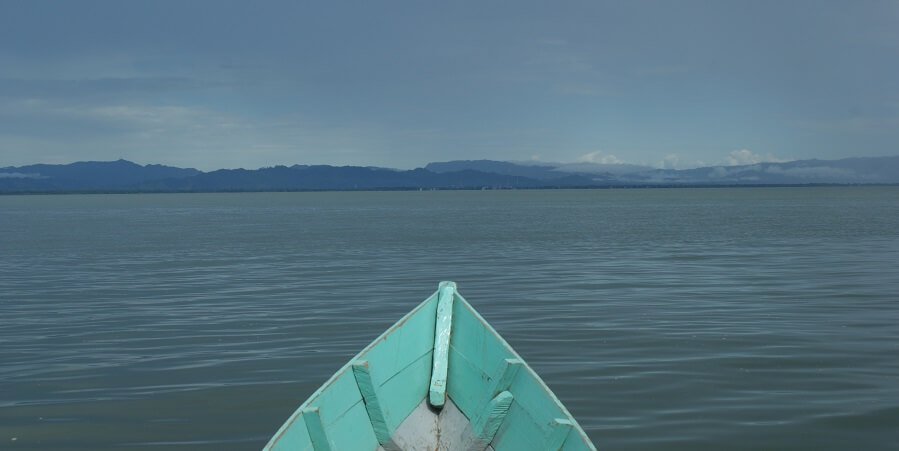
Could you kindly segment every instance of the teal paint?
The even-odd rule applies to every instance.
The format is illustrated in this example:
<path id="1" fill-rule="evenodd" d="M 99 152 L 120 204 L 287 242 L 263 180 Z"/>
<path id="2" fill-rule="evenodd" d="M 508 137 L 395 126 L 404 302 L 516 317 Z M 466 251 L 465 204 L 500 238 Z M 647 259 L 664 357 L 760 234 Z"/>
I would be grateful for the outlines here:
<path id="1" fill-rule="evenodd" d="M 364 403 L 362 402 L 355 405 L 342 416 L 332 423 L 325 423 L 326 430 L 328 439 L 333 450 L 374 450 L 378 445 L 377 439 L 374 434 Z"/>
<path id="2" fill-rule="evenodd" d="M 503 391 L 508 390 L 523 364 L 521 360 L 513 358 L 511 359 L 504 359 L 501 368 L 500 372 L 498 377 L 494 377 L 493 384 L 488 392 L 488 396 L 493 397 Z"/>
<path id="3" fill-rule="evenodd" d="M 442 363 L 444 392 L 436 398 L 448 403 L 447 396 L 472 423 L 467 427 L 485 447 L 489 444 L 497 451 L 529 449 L 542 445 L 565 451 L 588 451 L 596 449 L 569 413 L 540 378 L 455 289 L 455 283 L 443 282 L 435 293 L 416 307 L 359 353 L 307 399 L 282 426 L 267 445 L 266 450 L 292 450 L 307 451 L 323 449 L 344 450 L 376 449 L 387 434 L 396 432 L 397 427 L 423 402 L 430 404 L 436 365 Z M 445 346 L 437 339 L 442 330 L 446 337 Z M 381 412 L 383 426 L 379 425 L 377 410 Z"/>
<path id="4" fill-rule="evenodd" d="M 438 300 L 436 321 L 434 337 L 434 349 L 431 378 L 429 390 L 429 403 L 435 407 L 441 407 L 445 404 L 448 366 L 448 358 L 452 327 L 453 300 L 455 296 L 456 286 L 455 282 L 440 282 L 438 292 Z"/>
<path id="5" fill-rule="evenodd" d="M 514 399 L 513 395 L 507 391 L 503 391 L 491 400 L 486 407 L 472 423 L 472 426 L 476 436 L 485 443 L 490 443 L 493 439 L 504 420 Z"/>
<path id="6" fill-rule="evenodd" d="M 377 391 L 388 429 L 393 432 L 400 424 L 428 394 L 431 371 L 437 300 L 436 294 L 421 308 L 415 314 L 391 329 L 390 333 L 381 337 L 366 351 L 360 354 L 357 359 L 367 360 L 371 363 L 370 374 Z"/>
<path id="7" fill-rule="evenodd" d="M 546 443 L 545 449 L 555 451 L 561 449 L 569 434 L 574 424 L 569 419 L 561 418 L 557 418 L 553 420 L 552 429 Z"/>
<path id="8" fill-rule="evenodd" d="M 391 438 L 392 431 L 388 429 L 378 397 L 370 375 L 368 361 L 363 360 L 354 362 L 352 367 L 356 382 L 360 392 L 364 400 L 365 407 L 373 430 L 378 441 L 382 446 L 394 448 Z"/>
<path id="9" fill-rule="evenodd" d="M 468 418 L 474 418 L 484 406 L 496 394 L 488 392 L 492 384 L 491 379 L 502 372 L 500 365 L 504 365 L 504 360 L 519 358 L 509 348 L 505 347 L 495 334 L 477 317 L 473 315 L 472 311 L 462 297 L 457 295 L 453 313 L 453 326 L 454 330 L 449 361 L 448 393 L 459 408 Z"/>
<path id="10" fill-rule="evenodd" d="M 448 395 L 467 418 L 474 418 L 489 400 L 486 395 L 486 386 L 487 376 L 457 348 L 453 347 L 449 355 L 448 390 Z M 457 336 L 461 336 L 463 332 L 457 331 Z"/>
<path id="11" fill-rule="evenodd" d="M 314 451 L 331 451 L 331 447 L 326 434 L 325 429 L 320 416 L 318 407 L 308 407 L 301 412 L 312 442 Z"/>
<path id="12" fill-rule="evenodd" d="M 437 300 L 436 291 L 388 329 L 358 354 L 306 399 L 271 438 L 264 450 L 292 450 L 307 451 L 312 450 L 310 435 L 302 418 L 302 411 L 311 406 L 327 406 L 326 410 L 321 411 L 322 421 L 329 431 L 336 431 L 330 438 L 335 449 L 375 449 L 378 444 L 365 410 L 363 400 L 350 369 L 352 362 L 361 358 L 376 362 L 376 368 L 370 371 L 374 385 L 381 387 L 379 392 L 388 427 L 392 430 L 408 416 L 421 401 L 427 397 Z M 421 355 L 415 355 L 420 349 Z"/>
<path id="13" fill-rule="evenodd" d="M 552 392 L 540 378 L 509 345 L 478 313 L 463 297 L 457 293 L 454 306 L 453 326 L 455 331 L 451 347 L 448 388 L 449 395 L 464 414 L 470 418 L 476 416 L 490 395 L 491 376 L 496 375 L 505 359 L 513 359 L 522 362 L 519 371 L 511 380 L 511 384 L 507 389 L 514 394 L 515 399 L 507 417 L 491 445 L 498 451 L 532 449 L 535 443 L 544 443 L 552 432 L 551 426 L 555 418 L 568 418 L 576 431 L 578 439 L 565 442 L 565 450 L 593 450 L 597 449 Z"/>
<path id="14" fill-rule="evenodd" d="M 301 418 L 300 412 L 296 411 L 288 420 L 286 423 L 289 427 L 283 427 L 279 433 L 265 449 L 273 451 L 291 451 L 304 450 L 302 451 L 312 450 L 312 444 L 305 423 Z"/>
<path id="15" fill-rule="evenodd" d="M 427 353 L 380 386 L 379 393 L 388 426 L 393 432 L 421 401 L 428 397 L 428 384 L 431 367 L 431 353 Z"/>

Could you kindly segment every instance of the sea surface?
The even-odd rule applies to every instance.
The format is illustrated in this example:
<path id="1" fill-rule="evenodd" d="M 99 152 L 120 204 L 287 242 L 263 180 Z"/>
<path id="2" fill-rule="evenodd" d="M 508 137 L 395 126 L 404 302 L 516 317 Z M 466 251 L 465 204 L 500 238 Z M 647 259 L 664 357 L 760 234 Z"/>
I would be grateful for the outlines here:
<path id="1" fill-rule="evenodd" d="M 601 449 L 658 450 L 695 449 L 895 449 L 899 444 L 899 187 L 676 189 L 63 195 L 0 196 L 0 449 L 259 449 L 302 401 L 358 351 L 436 289 L 440 280 L 456 280 L 460 291 L 542 377 Z"/>

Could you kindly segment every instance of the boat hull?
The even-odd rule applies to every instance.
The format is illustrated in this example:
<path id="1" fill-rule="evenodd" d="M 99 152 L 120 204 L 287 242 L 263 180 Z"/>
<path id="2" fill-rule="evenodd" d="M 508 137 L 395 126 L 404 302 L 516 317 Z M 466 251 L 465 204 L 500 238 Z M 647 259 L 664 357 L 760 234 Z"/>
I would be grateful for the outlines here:
<path id="1" fill-rule="evenodd" d="M 439 290 L 416 307 L 352 359 L 301 405 L 265 446 L 266 450 L 305 450 L 426 449 L 485 449 L 489 446 L 498 451 L 535 449 L 596 450 L 586 434 L 543 381 L 449 283 L 442 283 Z M 445 389 L 447 403 L 439 407 L 440 392 Z M 443 333 L 448 337 L 448 345 L 444 350 L 439 337 Z M 441 363 L 445 370 L 444 386 L 440 385 Z M 438 312 L 439 308 L 449 308 L 448 312 Z"/>

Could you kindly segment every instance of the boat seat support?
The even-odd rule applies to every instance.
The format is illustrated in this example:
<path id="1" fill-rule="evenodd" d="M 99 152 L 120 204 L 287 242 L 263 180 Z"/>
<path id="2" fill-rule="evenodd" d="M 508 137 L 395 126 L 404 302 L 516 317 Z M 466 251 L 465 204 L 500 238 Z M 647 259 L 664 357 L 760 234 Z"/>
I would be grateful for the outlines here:
<path id="1" fill-rule="evenodd" d="M 504 421 L 514 399 L 513 395 L 508 391 L 503 391 L 492 399 L 485 408 L 480 411 L 471 423 L 473 440 L 466 447 L 466 451 L 484 451 L 493 440 L 497 432 Z"/>
<path id="2" fill-rule="evenodd" d="M 572 420 L 567 419 L 557 418 L 553 420 L 552 430 L 549 435 L 546 445 L 544 449 L 556 451 L 561 449 L 573 426 Z"/>
<path id="3" fill-rule="evenodd" d="M 313 451 L 331 451 L 332 448 L 326 434 L 320 415 L 319 408 L 317 407 L 307 407 L 302 410 L 302 415 L 313 446 Z"/>
<path id="4" fill-rule="evenodd" d="M 356 383 L 363 398 L 364 403 L 372 427 L 375 435 L 380 445 L 387 451 L 399 451 L 400 449 L 391 438 L 392 434 L 386 422 L 385 417 L 372 380 L 370 372 L 369 362 L 365 360 L 357 360 L 352 363 L 352 368 Z"/>
<path id="5" fill-rule="evenodd" d="M 493 382 L 487 395 L 488 399 L 489 399 L 504 391 L 508 390 L 511 386 L 513 380 L 523 365 L 522 361 L 516 358 L 514 359 L 504 359 L 501 367 L 497 375 L 493 378 Z"/>

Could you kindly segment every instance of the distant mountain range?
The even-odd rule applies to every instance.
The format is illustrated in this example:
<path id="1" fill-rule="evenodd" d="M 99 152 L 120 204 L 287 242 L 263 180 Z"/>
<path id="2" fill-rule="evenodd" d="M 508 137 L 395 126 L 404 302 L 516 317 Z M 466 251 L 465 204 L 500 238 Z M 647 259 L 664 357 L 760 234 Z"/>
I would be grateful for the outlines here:
<path id="1" fill-rule="evenodd" d="M 424 168 L 437 173 L 464 170 L 483 171 L 506 175 L 516 175 L 544 181 L 554 181 L 565 175 L 590 179 L 589 186 L 700 185 L 776 185 L 829 184 L 890 184 L 899 183 L 899 156 L 883 157 L 850 158 L 838 160 L 799 160 L 788 162 L 771 162 L 734 166 L 713 166 L 682 170 L 672 169 L 660 169 L 638 165 L 578 163 L 570 164 L 536 164 L 503 162 L 490 160 L 454 161 L 429 164 Z"/>
<path id="2" fill-rule="evenodd" d="M 132 189 L 138 184 L 154 180 L 169 179 L 183 179 L 198 175 L 202 171 L 159 165 L 147 165 L 143 166 L 124 160 L 109 162 L 79 162 L 63 165 L 38 164 L 29 166 L 0 168 L 0 191 L 56 191 L 127 190 Z"/>
<path id="3" fill-rule="evenodd" d="M 801 160 L 779 163 L 762 163 L 738 166 L 714 166 L 683 170 L 663 169 L 632 165 L 578 163 L 572 164 L 527 163 L 486 160 L 464 160 L 430 163 L 423 168 L 404 170 L 374 167 L 310 165 L 279 166 L 256 169 L 224 169 L 207 172 L 161 165 L 140 165 L 124 160 L 108 162 L 80 162 L 62 165 L 45 164 L 0 168 L 0 192 L 139 192 L 331 190 L 564 188 L 583 187 L 800 185 L 811 184 L 899 184 L 899 156 L 830 160 Z"/>

